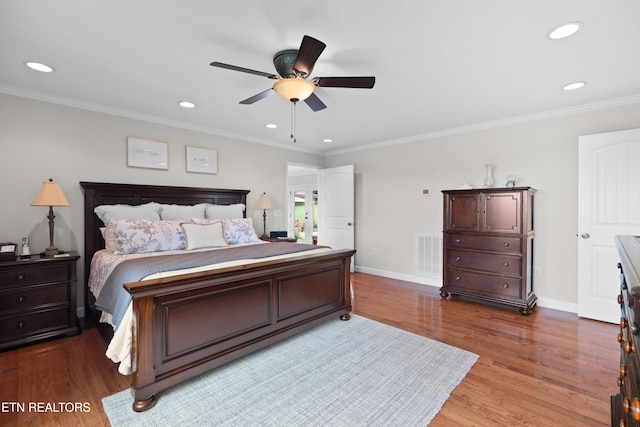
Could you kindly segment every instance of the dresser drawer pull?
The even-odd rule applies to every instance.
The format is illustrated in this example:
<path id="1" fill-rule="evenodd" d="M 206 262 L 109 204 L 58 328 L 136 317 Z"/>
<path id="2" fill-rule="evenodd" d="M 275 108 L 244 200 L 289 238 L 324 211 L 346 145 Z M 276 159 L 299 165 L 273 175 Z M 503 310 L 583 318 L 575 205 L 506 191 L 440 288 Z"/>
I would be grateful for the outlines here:
<path id="1" fill-rule="evenodd" d="M 458 238 L 454 241 L 457 243 L 461 243 L 462 241 L 462 239 L 460 238 Z"/>
<path id="2" fill-rule="evenodd" d="M 461 277 L 460 276 L 456 276 L 455 279 L 457 281 L 461 280 Z"/>
<path id="3" fill-rule="evenodd" d="M 510 286 L 509 285 L 508 283 L 504 283 L 503 286 L 504 289 L 506 289 Z"/>
<path id="4" fill-rule="evenodd" d="M 640 398 L 639 400 L 636 396 L 633 401 L 633 417 L 635 421 L 640 421 Z"/>
<path id="5" fill-rule="evenodd" d="M 627 369 L 626 365 L 622 364 L 621 363 L 620 370 L 620 377 L 623 378 L 627 375 Z"/>
<path id="6" fill-rule="evenodd" d="M 618 294 L 617 299 L 618 304 L 623 304 L 624 300 L 622 294 Z"/>
<path id="7" fill-rule="evenodd" d="M 627 355 L 632 353 L 633 351 L 634 353 L 634 348 L 633 344 L 630 339 L 629 341 L 628 339 L 624 341 L 624 351 Z"/>
<path id="8" fill-rule="evenodd" d="M 623 401 L 623 404 L 624 412 L 628 414 L 629 413 L 630 413 L 632 409 L 631 406 L 631 402 L 629 398 L 627 397 L 625 397 Z"/>
<path id="9" fill-rule="evenodd" d="M 19 330 L 20 329 L 24 327 L 26 323 L 23 321 L 18 321 L 20 322 L 17 322 L 16 326 Z"/>
<path id="10" fill-rule="evenodd" d="M 623 379 L 619 377 L 617 379 L 617 385 L 619 388 L 623 387 L 624 383 Z"/>
<path id="11" fill-rule="evenodd" d="M 16 280 L 18 281 L 22 281 L 25 280 L 26 277 L 25 274 L 19 274 L 16 276 Z"/>
<path id="12" fill-rule="evenodd" d="M 456 261 L 461 261 L 461 257 L 459 255 L 457 258 L 456 256 Z"/>
<path id="13" fill-rule="evenodd" d="M 503 264 L 504 267 L 508 267 L 509 266 L 509 262 L 506 262 L 506 260 Z"/>
<path id="14" fill-rule="evenodd" d="M 622 333 L 618 333 L 617 335 L 617 339 L 618 343 L 622 343 L 624 340 L 623 334 Z"/>
<path id="15" fill-rule="evenodd" d="M 510 243 L 508 242 L 504 242 L 503 245 L 505 247 L 509 247 L 510 245 Z"/>
<path id="16" fill-rule="evenodd" d="M 627 328 L 628 326 L 628 322 L 626 318 L 625 317 L 621 317 L 620 322 L 620 328 L 623 329 Z"/>
<path id="17" fill-rule="evenodd" d="M 16 302 L 18 303 L 22 303 L 27 299 L 24 296 L 20 296 L 16 298 Z"/>

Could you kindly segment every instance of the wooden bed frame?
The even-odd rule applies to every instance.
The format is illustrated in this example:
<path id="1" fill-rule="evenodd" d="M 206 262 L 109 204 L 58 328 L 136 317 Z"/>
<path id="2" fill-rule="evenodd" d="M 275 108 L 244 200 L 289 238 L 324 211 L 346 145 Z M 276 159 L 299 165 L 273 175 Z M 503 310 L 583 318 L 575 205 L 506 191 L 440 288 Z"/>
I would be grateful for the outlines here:
<path id="1" fill-rule="evenodd" d="M 139 413 L 155 405 L 157 393 L 187 379 L 291 336 L 330 319 L 348 320 L 351 309 L 350 288 L 350 260 L 356 250 L 334 250 L 314 255 L 299 255 L 286 260 L 273 260 L 166 278 L 123 284 L 133 298 L 133 340 L 131 385 L 134 398 L 133 409 Z M 136 205 L 154 201 L 159 203 L 189 205 L 205 202 L 222 205 L 245 203 L 249 191 L 182 187 L 81 182 L 85 197 L 85 285 L 88 281 L 91 258 L 104 244 L 99 229 L 103 225 L 93 211 L 96 206 L 107 204 L 123 204 Z M 85 291 L 88 315 L 98 315 L 89 287 Z"/>

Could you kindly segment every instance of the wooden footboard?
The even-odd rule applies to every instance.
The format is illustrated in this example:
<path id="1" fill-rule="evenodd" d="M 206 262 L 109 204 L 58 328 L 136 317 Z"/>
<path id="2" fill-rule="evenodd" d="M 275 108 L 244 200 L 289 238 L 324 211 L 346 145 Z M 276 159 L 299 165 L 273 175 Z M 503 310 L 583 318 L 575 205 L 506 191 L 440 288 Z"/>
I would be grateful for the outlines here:
<path id="1" fill-rule="evenodd" d="M 132 387 L 134 398 L 133 410 L 140 412 L 154 406 L 158 392 L 230 361 L 296 334 L 329 319 L 340 318 L 347 321 L 351 310 L 349 265 L 355 250 L 339 250 L 308 256 L 300 256 L 289 260 L 271 261 L 173 277 L 125 284 L 133 299 L 133 314 Z"/>

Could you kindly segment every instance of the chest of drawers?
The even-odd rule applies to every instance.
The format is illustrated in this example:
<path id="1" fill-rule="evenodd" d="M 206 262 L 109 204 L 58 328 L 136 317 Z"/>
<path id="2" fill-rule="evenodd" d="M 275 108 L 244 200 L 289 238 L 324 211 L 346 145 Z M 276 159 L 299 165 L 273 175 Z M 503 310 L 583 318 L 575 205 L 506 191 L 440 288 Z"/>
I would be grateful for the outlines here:
<path id="1" fill-rule="evenodd" d="M 537 301 L 533 288 L 533 196 L 536 190 L 527 186 L 517 188 L 458 190 L 444 191 L 444 265 L 443 286 L 440 293 L 444 299 L 453 294 L 519 307 L 521 313 L 527 315 L 531 313 Z"/>
<path id="2" fill-rule="evenodd" d="M 75 253 L 70 253 L 68 257 L 50 258 L 35 256 L 30 258 L 0 263 L 0 349 L 26 344 L 54 337 L 80 334 L 76 312 L 76 297 L 77 281 L 76 266 L 79 256 Z"/>
<path id="3" fill-rule="evenodd" d="M 639 358 L 640 342 L 640 236 L 616 236 L 615 241 L 620 260 L 619 266 L 621 273 L 620 293 L 618 299 L 621 309 L 620 331 L 617 338 L 620 345 L 620 368 L 618 380 L 619 393 L 611 396 L 611 426 L 640 427 L 640 362 Z"/>

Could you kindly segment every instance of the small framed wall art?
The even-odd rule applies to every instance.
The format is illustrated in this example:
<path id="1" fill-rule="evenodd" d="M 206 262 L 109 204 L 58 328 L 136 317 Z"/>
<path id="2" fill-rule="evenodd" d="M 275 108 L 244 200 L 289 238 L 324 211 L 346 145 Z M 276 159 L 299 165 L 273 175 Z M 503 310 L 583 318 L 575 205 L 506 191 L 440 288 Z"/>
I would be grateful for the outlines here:
<path id="1" fill-rule="evenodd" d="M 127 140 L 127 166 L 132 167 L 159 169 L 168 170 L 168 144 L 164 142 L 138 138 L 129 138 Z"/>
<path id="2" fill-rule="evenodd" d="M 216 150 L 192 147 L 186 146 L 186 172 L 212 174 L 217 174 L 218 170 L 218 158 Z"/>

